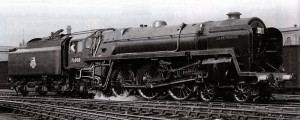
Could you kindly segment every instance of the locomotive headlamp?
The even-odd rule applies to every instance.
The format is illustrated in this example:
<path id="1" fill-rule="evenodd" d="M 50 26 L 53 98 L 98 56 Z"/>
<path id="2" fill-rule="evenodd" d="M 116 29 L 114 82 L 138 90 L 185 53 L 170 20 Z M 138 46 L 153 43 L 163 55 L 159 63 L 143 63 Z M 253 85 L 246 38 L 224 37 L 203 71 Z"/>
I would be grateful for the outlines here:
<path id="1" fill-rule="evenodd" d="M 264 28 L 257 27 L 256 32 L 258 34 L 264 34 Z"/>

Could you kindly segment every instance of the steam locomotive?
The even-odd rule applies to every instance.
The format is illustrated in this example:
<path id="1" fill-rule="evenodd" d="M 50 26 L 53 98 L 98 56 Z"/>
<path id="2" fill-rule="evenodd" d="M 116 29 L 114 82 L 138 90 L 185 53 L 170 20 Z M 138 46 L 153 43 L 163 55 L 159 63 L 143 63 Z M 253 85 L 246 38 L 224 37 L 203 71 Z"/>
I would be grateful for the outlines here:
<path id="1" fill-rule="evenodd" d="M 212 101 L 219 96 L 228 99 L 232 99 L 238 102 L 245 102 L 251 99 L 258 98 L 264 100 L 268 100 L 275 91 L 281 91 L 284 87 L 284 82 L 293 80 L 293 74 L 288 74 L 283 72 L 282 63 L 282 36 L 279 30 L 275 28 L 267 28 L 261 19 L 256 17 L 250 18 L 240 18 L 240 12 L 232 12 L 227 14 L 229 19 L 218 21 L 214 21 L 192 24 L 185 24 L 169 26 L 163 21 L 155 21 L 152 27 L 145 25 L 135 28 L 123 28 L 119 29 L 111 28 L 91 30 L 65 34 L 62 34 L 62 29 L 52 34 L 46 38 L 37 38 L 30 40 L 27 44 L 27 48 L 15 50 L 9 53 L 8 71 L 9 75 L 9 81 L 13 83 L 15 89 L 25 95 L 32 91 L 38 92 L 39 94 L 44 95 L 49 91 L 58 93 L 71 92 L 75 92 L 81 95 L 85 95 L 92 90 L 100 90 L 109 95 L 122 95 L 126 93 L 136 94 L 148 100 L 152 100 L 164 94 L 168 94 L 175 100 L 187 100 L 192 97 L 197 97 L 206 102 Z"/>

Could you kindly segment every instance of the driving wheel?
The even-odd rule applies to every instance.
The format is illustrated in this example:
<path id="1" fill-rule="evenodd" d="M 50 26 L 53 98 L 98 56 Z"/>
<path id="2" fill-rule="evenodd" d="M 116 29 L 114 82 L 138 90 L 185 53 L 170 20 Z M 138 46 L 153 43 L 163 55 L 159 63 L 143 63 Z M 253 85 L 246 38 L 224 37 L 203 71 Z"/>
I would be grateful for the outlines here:
<path id="1" fill-rule="evenodd" d="M 147 100 L 152 100 L 157 98 L 160 94 L 160 89 L 158 88 L 152 88 L 152 85 L 161 83 L 161 81 L 163 78 L 162 72 L 159 71 L 157 66 L 155 65 L 149 64 L 151 65 L 146 65 L 141 68 L 138 72 L 137 77 L 137 84 L 143 86 L 147 86 L 149 87 L 145 88 L 138 89 L 138 92 L 140 96 Z"/>
<path id="2" fill-rule="evenodd" d="M 130 69 L 117 69 L 113 71 L 111 79 L 111 84 L 112 88 L 111 88 L 113 95 L 117 96 L 121 96 L 125 94 L 129 95 L 131 91 L 128 89 L 124 88 L 124 85 L 132 85 L 134 82 L 134 74 L 132 70 Z"/>
<path id="3" fill-rule="evenodd" d="M 168 89 L 168 92 L 171 97 L 175 100 L 184 101 L 182 100 L 187 100 L 192 96 L 193 92 L 193 90 L 194 86 L 192 82 L 188 82 L 186 83 L 185 83 L 173 86 Z"/>

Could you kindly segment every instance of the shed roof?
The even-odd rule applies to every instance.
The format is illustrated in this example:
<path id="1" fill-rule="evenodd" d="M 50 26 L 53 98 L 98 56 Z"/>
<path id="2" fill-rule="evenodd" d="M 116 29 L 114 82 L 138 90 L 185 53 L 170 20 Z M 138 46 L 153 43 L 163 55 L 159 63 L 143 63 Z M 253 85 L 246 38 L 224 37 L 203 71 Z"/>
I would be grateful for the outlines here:
<path id="1" fill-rule="evenodd" d="M 286 28 L 280 28 L 279 30 L 282 32 L 287 32 L 296 31 L 300 31 L 300 27 L 290 27 Z"/>

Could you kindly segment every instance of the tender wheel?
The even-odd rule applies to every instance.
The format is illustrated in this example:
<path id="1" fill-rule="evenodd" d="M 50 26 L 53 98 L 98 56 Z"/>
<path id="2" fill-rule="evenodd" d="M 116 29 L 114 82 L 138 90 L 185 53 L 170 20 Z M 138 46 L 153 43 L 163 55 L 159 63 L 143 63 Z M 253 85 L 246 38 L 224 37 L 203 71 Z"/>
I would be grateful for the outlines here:
<path id="1" fill-rule="evenodd" d="M 152 65 L 146 65 L 141 68 L 137 75 L 137 81 L 138 85 L 151 85 L 160 83 L 163 78 L 163 77 L 162 73 L 158 70 L 156 66 Z M 139 89 L 138 90 L 139 95 L 143 97 L 144 99 L 148 100 L 152 100 L 157 98 L 160 94 L 160 90 L 156 88 L 152 88 L 149 86 L 151 88 Z"/>
<path id="2" fill-rule="evenodd" d="M 37 93 L 41 96 L 45 96 L 47 93 L 47 91 L 37 91 Z"/>
<path id="3" fill-rule="evenodd" d="M 41 96 L 45 96 L 47 93 L 47 91 L 43 91 L 42 86 L 41 86 L 35 91 Z"/>
<path id="4" fill-rule="evenodd" d="M 237 83 L 235 87 L 234 94 L 234 99 L 238 102 L 243 103 L 249 100 L 251 96 L 251 88 L 249 84 L 243 81 L 238 83 Z"/>
<path id="5" fill-rule="evenodd" d="M 29 92 L 25 90 L 20 90 L 20 92 L 23 96 L 27 96 Z"/>
<path id="6" fill-rule="evenodd" d="M 56 93 L 55 91 L 56 95 L 61 96 L 59 95 L 63 95 L 63 92 L 61 91 L 56 91 Z"/>
<path id="7" fill-rule="evenodd" d="M 125 85 L 132 85 L 134 82 L 134 74 L 132 70 L 130 69 L 117 69 L 113 71 L 111 78 L 111 84 L 112 88 L 111 88 L 113 95 L 117 96 L 121 96 L 125 94 L 129 94 L 131 91 L 122 87 Z"/>
<path id="8" fill-rule="evenodd" d="M 204 84 L 203 86 L 201 86 L 199 90 L 200 90 L 200 96 L 201 100 L 203 100 L 205 102 L 210 102 L 214 100 L 216 96 L 216 87 L 214 85 L 208 83 Z"/>
<path id="9" fill-rule="evenodd" d="M 187 100 L 191 97 L 193 93 L 193 89 L 194 87 L 193 83 L 189 82 L 187 83 L 182 84 L 174 86 L 173 86 L 170 88 L 168 90 L 169 95 L 175 100 L 184 101 L 182 100 Z"/>

